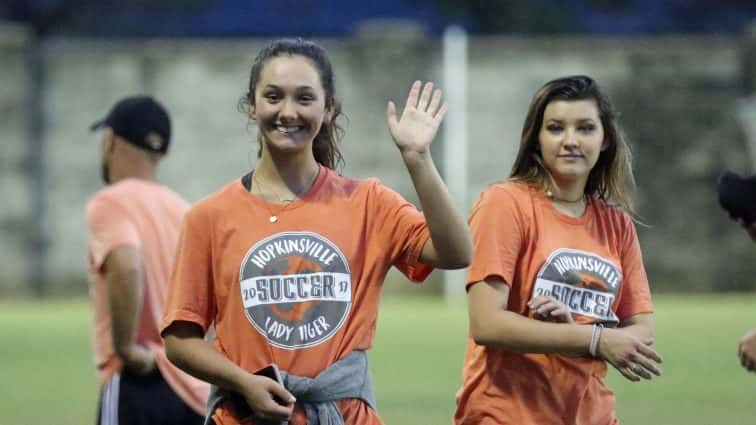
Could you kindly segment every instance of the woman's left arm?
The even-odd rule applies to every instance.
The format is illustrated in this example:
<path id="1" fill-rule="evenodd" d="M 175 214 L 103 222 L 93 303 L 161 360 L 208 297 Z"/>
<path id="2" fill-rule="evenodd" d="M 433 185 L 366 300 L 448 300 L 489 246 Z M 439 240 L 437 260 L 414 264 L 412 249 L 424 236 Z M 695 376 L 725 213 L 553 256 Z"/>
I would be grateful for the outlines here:
<path id="1" fill-rule="evenodd" d="M 642 313 L 630 317 L 620 322 L 619 328 L 634 335 L 644 341 L 650 346 L 653 346 L 655 333 L 655 322 L 653 313 Z"/>
<path id="2" fill-rule="evenodd" d="M 433 83 L 429 82 L 421 90 L 422 82 L 416 81 L 411 88 L 401 117 L 397 120 L 396 105 L 390 101 L 387 108 L 387 115 L 390 132 L 400 152 L 411 177 L 429 228 L 430 238 L 423 248 L 420 258 L 422 262 L 434 267 L 446 269 L 462 268 L 468 266 L 472 258 L 473 247 L 470 231 L 460 211 L 455 207 L 452 197 L 437 170 L 430 153 L 430 146 L 447 110 L 447 103 L 441 103 L 442 94 L 440 90 L 433 90 Z"/>
<path id="3" fill-rule="evenodd" d="M 660 377 L 661 371 L 658 366 L 662 361 L 662 357 L 653 349 L 654 339 L 654 322 L 652 313 L 640 313 L 622 320 L 618 328 L 607 328 L 600 334 L 598 351 L 601 357 L 618 370 L 623 376 L 632 381 L 637 381 L 642 378 L 650 379 L 655 375 Z M 630 343 L 624 338 L 619 338 L 623 332 L 634 337 Z"/>

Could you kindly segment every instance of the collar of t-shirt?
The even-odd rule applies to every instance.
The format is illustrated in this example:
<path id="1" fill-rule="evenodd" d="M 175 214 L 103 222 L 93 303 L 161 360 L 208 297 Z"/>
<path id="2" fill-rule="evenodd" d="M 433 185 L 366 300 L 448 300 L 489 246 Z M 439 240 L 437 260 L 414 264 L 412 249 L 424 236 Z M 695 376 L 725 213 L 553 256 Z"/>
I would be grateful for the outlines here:
<path id="1" fill-rule="evenodd" d="M 252 177 L 252 171 L 241 177 L 241 182 L 248 192 L 251 191 Z"/>

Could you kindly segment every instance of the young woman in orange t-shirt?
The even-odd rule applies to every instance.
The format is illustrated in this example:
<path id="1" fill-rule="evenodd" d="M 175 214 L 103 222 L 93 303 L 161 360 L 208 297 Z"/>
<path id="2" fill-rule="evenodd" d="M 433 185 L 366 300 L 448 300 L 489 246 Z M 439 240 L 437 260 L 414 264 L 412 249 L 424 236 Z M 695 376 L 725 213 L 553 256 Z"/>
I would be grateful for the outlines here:
<path id="1" fill-rule="evenodd" d="M 633 212 L 630 191 L 634 186 L 629 149 L 617 124 L 612 106 L 592 78 L 576 75 L 548 82 L 536 93 L 525 120 L 519 151 L 508 181 L 491 185 L 481 196 L 470 216 L 475 252 L 467 277 L 470 335 L 463 371 L 463 384 L 457 395 L 456 424 L 505 424 L 514 425 L 559 424 L 608 425 L 617 423 L 614 394 L 603 384 L 608 362 L 629 380 L 636 381 L 659 375 L 660 356 L 653 350 L 654 326 L 651 298 L 634 225 L 627 211 Z"/>
<path id="2" fill-rule="evenodd" d="M 169 358 L 183 370 L 218 387 L 210 414 L 217 425 L 289 420 L 291 425 L 314 423 L 326 417 L 349 424 L 381 424 L 374 407 L 365 353 L 373 343 L 381 285 L 389 268 L 395 266 L 412 280 L 421 281 L 435 268 L 458 268 L 467 266 L 472 255 L 471 237 L 463 216 L 456 210 L 430 155 L 430 145 L 448 108 L 431 83 L 414 82 L 400 118 L 392 101 L 387 104 L 388 127 L 415 186 L 423 213 L 374 179 L 352 180 L 334 172 L 342 159 L 337 144 L 342 132 L 335 121 L 342 111 L 335 95 L 333 71 L 325 50 L 315 43 L 298 39 L 275 41 L 260 51 L 253 64 L 243 107 L 258 127 L 259 161 L 254 170 L 201 201 L 187 213 L 172 276 L 162 333 Z M 282 383 L 253 373 L 276 363 L 282 371 Z M 211 322 L 217 334 L 213 347 L 202 339 Z"/>

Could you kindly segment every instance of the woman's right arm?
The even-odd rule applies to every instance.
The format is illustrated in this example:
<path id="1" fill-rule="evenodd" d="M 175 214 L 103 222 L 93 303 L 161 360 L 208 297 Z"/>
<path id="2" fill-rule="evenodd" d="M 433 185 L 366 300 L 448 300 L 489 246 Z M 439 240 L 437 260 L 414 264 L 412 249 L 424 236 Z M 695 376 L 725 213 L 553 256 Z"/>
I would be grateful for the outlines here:
<path id="1" fill-rule="evenodd" d="M 271 379 L 249 373 L 234 363 L 214 348 L 211 343 L 203 339 L 204 333 L 202 327 L 195 323 L 184 321 L 176 321 L 163 331 L 163 336 L 167 357 L 178 367 L 193 376 L 222 388 L 230 390 L 240 394 L 245 398 L 256 415 L 269 420 L 284 420 L 289 418 L 293 409 L 295 398 L 283 387 Z M 278 404 L 273 397 L 283 399 L 286 405 Z"/>
<path id="2" fill-rule="evenodd" d="M 582 325 L 571 323 L 555 323 L 528 318 L 507 310 L 507 305 L 510 286 L 500 279 L 489 278 L 470 285 L 468 293 L 470 333 L 476 344 L 492 348 L 500 348 L 519 353 L 555 353 L 578 356 L 589 356 L 589 347 L 593 329 L 592 325 Z M 622 329 L 604 329 L 600 336 L 597 357 L 606 360 L 628 379 L 634 381 L 650 378 L 660 373 L 655 365 L 661 362 L 661 357 L 644 341 L 639 337 Z"/>
<path id="3" fill-rule="evenodd" d="M 558 353 L 570 355 L 587 355 L 592 331 L 590 326 L 562 323 L 554 323 L 535 320 L 507 310 L 507 305 L 510 287 L 503 280 L 492 278 L 487 279 L 470 285 L 468 293 L 468 306 L 471 335 L 476 344 L 494 348 L 500 348 L 519 353 Z"/>

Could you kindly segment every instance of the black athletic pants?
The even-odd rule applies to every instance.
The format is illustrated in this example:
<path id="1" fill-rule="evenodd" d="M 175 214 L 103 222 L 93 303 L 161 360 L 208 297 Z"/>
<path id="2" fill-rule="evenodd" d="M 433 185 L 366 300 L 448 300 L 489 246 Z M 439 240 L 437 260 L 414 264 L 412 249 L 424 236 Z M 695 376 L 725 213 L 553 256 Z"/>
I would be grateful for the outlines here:
<path id="1" fill-rule="evenodd" d="M 203 418 L 192 410 L 186 403 L 177 396 L 164 379 L 157 368 L 156 371 L 146 376 L 137 376 L 125 372 L 117 373 L 107 381 L 101 390 L 97 421 L 96 425 L 203 425 Z"/>

